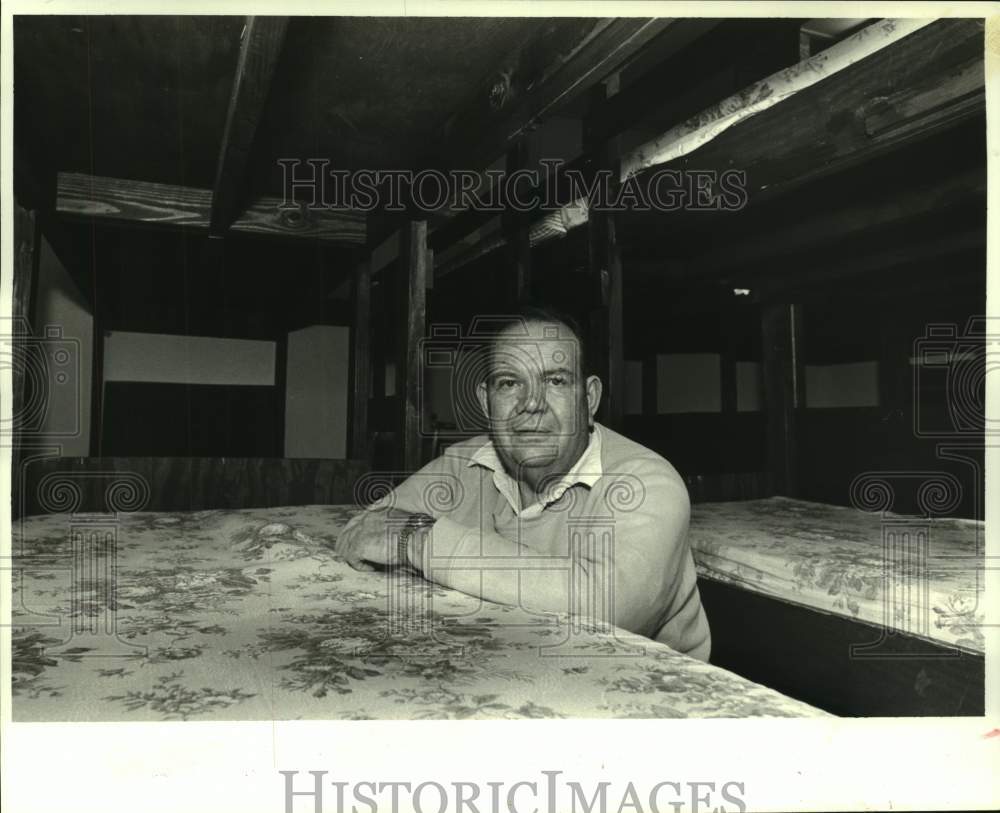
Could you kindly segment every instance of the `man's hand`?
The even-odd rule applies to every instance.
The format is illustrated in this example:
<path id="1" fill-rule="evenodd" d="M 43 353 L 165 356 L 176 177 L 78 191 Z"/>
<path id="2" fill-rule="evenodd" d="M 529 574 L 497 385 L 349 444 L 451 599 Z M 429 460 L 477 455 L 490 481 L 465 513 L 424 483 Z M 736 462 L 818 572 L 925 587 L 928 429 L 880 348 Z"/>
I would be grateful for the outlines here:
<path id="1" fill-rule="evenodd" d="M 400 560 L 396 541 L 399 533 L 410 519 L 421 515 L 397 509 L 384 509 L 380 510 L 366 510 L 352 519 L 339 535 L 335 545 L 335 550 L 352 567 L 359 570 L 375 570 L 379 566 L 384 567 L 408 564 Z"/>

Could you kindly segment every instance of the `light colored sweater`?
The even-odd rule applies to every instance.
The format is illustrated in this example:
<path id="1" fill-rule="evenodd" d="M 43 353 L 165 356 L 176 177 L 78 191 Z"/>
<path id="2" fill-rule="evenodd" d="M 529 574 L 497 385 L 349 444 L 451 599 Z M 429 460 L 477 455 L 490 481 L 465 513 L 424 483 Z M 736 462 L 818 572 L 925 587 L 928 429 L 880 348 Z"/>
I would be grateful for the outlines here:
<path id="1" fill-rule="evenodd" d="M 598 424 L 583 455 L 559 486 L 549 491 L 545 500 L 520 510 L 516 485 L 502 467 L 490 440 L 484 435 L 457 444 L 398 486 L 382 505 L 436 517 L 422 560 L 410 562 L 430 580 L 494 602 L 545 612 L 576 612 L 665 643 L 676 650 L 707 661 L 710 649 L 710 632 L 697 588 L 695 568 L 687 540 L 690 506 L 686 487 L 674 467 L 658 454 Z"/>

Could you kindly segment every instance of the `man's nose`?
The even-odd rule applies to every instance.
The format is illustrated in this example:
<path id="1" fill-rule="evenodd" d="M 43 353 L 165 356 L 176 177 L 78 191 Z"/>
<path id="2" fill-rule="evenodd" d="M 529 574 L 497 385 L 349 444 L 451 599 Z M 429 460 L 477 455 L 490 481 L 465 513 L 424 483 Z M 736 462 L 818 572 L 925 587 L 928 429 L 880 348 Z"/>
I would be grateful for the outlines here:
<path id="1" fill-rule="evenodd" d="M 537 412 L 544 411 L 547 404 L 545 382 L 531 382 L 526 388 L 520 406 L 522 412 Z"/>

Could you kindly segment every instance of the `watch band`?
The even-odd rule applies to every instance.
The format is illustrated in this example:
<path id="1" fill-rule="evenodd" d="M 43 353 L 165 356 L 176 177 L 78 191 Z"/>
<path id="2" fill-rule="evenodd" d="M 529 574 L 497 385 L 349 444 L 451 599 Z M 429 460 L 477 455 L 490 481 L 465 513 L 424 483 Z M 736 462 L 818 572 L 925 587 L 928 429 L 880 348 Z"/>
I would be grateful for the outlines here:
<path id="1" fill-rule="evenodd" d="M 397 555 L 402 565 L 410 565 L 409 552 L 409 543 L 412 536 L 416 531 L 434 524 L 437 520 L 433 517 L 425 514 L 414 514 L 406 523 L 400 532 L 398 539 Z"/>

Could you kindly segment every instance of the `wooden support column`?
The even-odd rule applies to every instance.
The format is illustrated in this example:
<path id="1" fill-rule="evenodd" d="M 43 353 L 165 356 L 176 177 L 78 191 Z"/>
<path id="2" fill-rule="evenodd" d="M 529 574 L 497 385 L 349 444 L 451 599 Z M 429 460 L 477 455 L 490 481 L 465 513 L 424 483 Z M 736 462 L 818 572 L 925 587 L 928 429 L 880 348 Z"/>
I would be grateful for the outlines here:
<path id="1" fill-rule="evenodd" d="M 274 380 L 276 404 L 275 413 L 275 454 L 279 457 L 285 458 L 287 389 L 288 343 L 288 331 L 284 327 L 276 337 L 275 346 L 275 369 Z"/>
<path id="2" fill-rule="evenodd" d="M 397 393 L 401 407 L 400 434 L 397 446 L 399 458 L 404 471 L 413 472 L 423 464 L 421 452 L 422 384 L 420 377 L 421 367 L 419 355 L 426 328 L 426 293 L 428 268 L 427 221 L 415 220 L 403 225 L 400 234 L 400 326 L 396 366 Z"/>
<path id="3" fill-rule="evenodd" d="M 529 213 L 516 210 L 509 201 L 503 216 L 503 230 L 506 241 L 507 259 L 505 265 L 507 287 L 505 299 L 513 305 L 529 297 L 531 285 L 531 250 L 529 233 L 530 221 Z M 519 170 L 526 169 L 529 159 L 527 138 L 522 136 L 508 151 L 506 158 L 506 170 L 508 177 Z M 518 185 L 521 196 L 527 198 L 530 184 L 525 183 Z"/>
<path id="4" fill-rule="evenodd" d="M 37 283 L 38 255 L 39 246 L 38 241 L 37 217 L 34 211 L 23 208 L 15 200 L 14 213 L 14 259 L 12 315 L 16 323 L 20 320 L 25 331 L 29 329 L 32 317 L 32 295 Z M 13 404 L 15 416 L 23 402 L 25 385 L 25 366 L 15 363 L 12 367 Z M 14 328 L 16 332 L 19 326 L 15 324 Z"/>
<path id="5" fill-rule="evenodd" d="M 805 407 L 803 364 L 801 356 L 801 305 L 781 303 L 763 304 L 761 315 L 764 397 L 764 403 L 767 419 L 767 466 L 772 478 L 772 486 L 776 494 L 791 497 L 797 496 L 796 408 Z"/>
<path id="6" fill-rule="evenodd" d="M 221 236 L 245 208 L 245 199 L 248 189 L 247 168 L 252 147 L 287 30 L 288 17 L 250 17 L 246 19 L 218 160 L 212 199 L 209 230 L 212 236 Z"/>
<path id="7" fill-rule="evenodd" d="M 449 119 L 426 161 L 426 165 L 465 168 L 486 166 L 503 154 L 512 140 L 531 130 L 554 111 L 586 91 L 594 81 L 610 75 L 625 66 L 655 39 L 669 29 L 689 25 L 676 19 L 660 18 L 581 18 L 566 22 L 541 39 L 529 38 L 516 44 L 497 72 L 487 77 L 479 92 Z"/>
<path id="8" fill-rule="evenodd" d="M 87 255 L 92 259 L 91 275 L 92 332 L 91 386 L 90 457 L 101 457 L 103 453 L 104 371 L 104 353 L 105 335 L 108 328 L 107 309 L 101 290 L 100 271 L 95 260 L 94 246 L 90 245 Z M 91 230 L 90 241 L 95 240 Z"/>
<path id="9" fill-rule="evenodd" d="M 591 346 L 596 368 L 602 380 L 604 389 L 602 414 L 604 423 L 616 430 L 621 430 L 624 413 L 624 355 L 622 270 L 616 232 L 616 215 L 606 209 L 591 208 L 588 221 L 590 273 L 595 292 L 594 296 L 595 306 L 591 313 Z M 607 170 L 609 175 L 607 203 L 614 201 L 619 187 L 620 156 L 618 138 L 610 138 L 598 144 L 591 143 L 589 130 L 584 134 L 585 150 L 594 155 L 599 170 Z M 606 98 L 617 90 L 617 78 L 594 88 L 591 108 L 600 110 Z"/>
<path id="10" fill-rule="evenodd" d="M 12 320 L 7 326 L 3 340 L 7 345 L 6 352 L 11 354 L 11 362 L 21 356 L 21 363 L 12 363 L 12 421 L 8 428 L 12 450 L 11 471 L 11 504 L 14 518 L 20 515 L 24 493 L 24 485 L 20 480 L 20 464 L 22 457 L 22 441 L 18 418 L 23 417 L 26 398 L 35 398 L 38 394 L 27 391 L 26 372 L 27 358 L 25 344 L 31 340 L 32 293 L 37 283 L 38 268 L 39 236 L 36 212 L 21 207 L 15 200 L 13 237 L 14 241 Z"/>
<path id="11" fill-rule="evenodd" d="M 368 433 L 368 410 L 371 387 L 371 265 L 368 259 L 356 265 L 353 278 L 353 320 L 351 334 L 352 355 L 351 376 L 352 383 L 350 453 L 351 459 L 370 460 L 370 451 Z"/>

